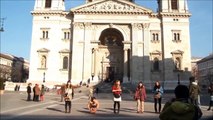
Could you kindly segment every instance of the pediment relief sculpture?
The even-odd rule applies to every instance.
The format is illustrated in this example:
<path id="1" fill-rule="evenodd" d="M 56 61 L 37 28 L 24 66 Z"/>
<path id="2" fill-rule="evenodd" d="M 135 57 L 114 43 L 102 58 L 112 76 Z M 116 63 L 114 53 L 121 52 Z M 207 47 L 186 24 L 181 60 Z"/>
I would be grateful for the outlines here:
<path id="1" fill-rule="evenodd" d="M 93 4 L 88 4 L 81 6 L 77 8 L 71 9 L 71 11 L 76 12 L 81 12 L 79 11 L 84 12 L 136 12 L 147 13 L 151 13 L 152 11 L 150 9 L 144 8 L 133 3 L 128 2 L 121 0 L 101 0 L 99 1 L 91 3 Z"/>

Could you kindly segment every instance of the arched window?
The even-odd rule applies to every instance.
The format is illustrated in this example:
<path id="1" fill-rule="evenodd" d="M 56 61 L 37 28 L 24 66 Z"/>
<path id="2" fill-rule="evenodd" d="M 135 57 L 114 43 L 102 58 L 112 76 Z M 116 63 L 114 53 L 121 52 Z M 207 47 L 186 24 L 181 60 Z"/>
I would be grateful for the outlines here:
<path id="1" fill-rule="evenodd" d="M 44 54 L 41 58 L 41 68 L 46 68 L 46 56 Z"/>
<path id="2" fill-rule="evenodd" d="M 180 40 L 180 35 L 181 34 L 177 33 L 177 40 Z"/>
<path id="3" fill-rule="evenodd" d="M 159 69 L 159 62 L 158 58 L 154 58 L 153 65 L 153 67 L 154 71 L 158 71 Z"/>
<path id="4" fill-rule="evenodd" d="M 156 40 L 159 40 L 159 37 L 157 32 L 155 38 L 156 36 Z"/>
<path id="5" fill-rule="evenodd" d="M 66 55 L 63 59 L 63 69 L 68 69 L 68 57 Z"/>
<path id="6" fill-rule="evenodd" d="M 178 40 L 176 38 L 176 33 L 174 33 L 174 40 Z"/>
<path id="7" fill-rule="evenodd" d="M 154 41 L 155 39 L 155 34 L 153 32 L 152 37 Z"/>
<path id="8" fill-rule="evenodd" d="M 45 31 L 41 31 L 43 32 L 42 38 L 45 38 Z"/>

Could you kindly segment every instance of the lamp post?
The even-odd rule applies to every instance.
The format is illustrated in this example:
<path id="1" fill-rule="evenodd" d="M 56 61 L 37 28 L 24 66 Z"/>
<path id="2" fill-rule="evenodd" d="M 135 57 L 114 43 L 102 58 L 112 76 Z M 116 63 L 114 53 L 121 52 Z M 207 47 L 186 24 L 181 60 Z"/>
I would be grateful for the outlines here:
<path id="1" fill-rule="evenodd" d="M 177 76 L 178 78 L 178 86 L 180 83 L 180 74 L 178 72 Z"/>
<path id="2" fill-rule="evenodd" d="M 45 83 L 45 71 L 43 74 L 43 83 Z"/>

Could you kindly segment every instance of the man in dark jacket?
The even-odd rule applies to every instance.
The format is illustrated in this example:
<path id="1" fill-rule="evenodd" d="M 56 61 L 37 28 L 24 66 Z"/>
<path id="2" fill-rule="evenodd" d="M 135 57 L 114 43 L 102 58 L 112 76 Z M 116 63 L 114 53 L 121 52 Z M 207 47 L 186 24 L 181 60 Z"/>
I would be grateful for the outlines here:
<path id="1" fill-rule="evenodd" d="M 189 94 L 189 89 L 184 85 L 178 85 L 175 89 L 175 96 L 177 97 L 170 102 L 167 102 L 164 107 L 162 111 L 159 116 L 160 120 L 197 120 L 202 117 L 202 113 L 199 107 L 195 106 L 195 105 L 188 102 Z"/>
<path id="2" fill-rule="evenodd" d="M 31 83 L 29 83 L 27 87 L 27 95 L 28 93 L 27 101 L 31 101 Z"/>
<path id="3" fill-rule="evenodd" d="M 195 82 L 195 78 L 194 77 L 190 77 L 190 80 L 191 82 L 189 86 L 189 94 L 191 102 L 192 103 L 196 105 L 198 105 L 198 96 L 200 93 L 200 88 L 197 82 Z"/>

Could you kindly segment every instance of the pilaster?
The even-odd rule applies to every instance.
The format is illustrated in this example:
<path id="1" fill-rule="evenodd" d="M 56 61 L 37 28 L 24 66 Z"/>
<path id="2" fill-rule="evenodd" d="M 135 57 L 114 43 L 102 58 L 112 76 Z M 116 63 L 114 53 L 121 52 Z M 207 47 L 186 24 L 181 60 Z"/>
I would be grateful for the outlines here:
<path id="1" fill-rule="evenodd" d="M 150 41 L 149 34 L 149 27 L 150 23 L 144 23 L 142 24 L 143 26 L 143 44 L 144 42 L 143 49 L 143 80 L 141 81 L 146 81 L 150 80 L 150 60 L 149 56 L 150 52 L 149 48 L 150 44 L 149 46 Z"/>

